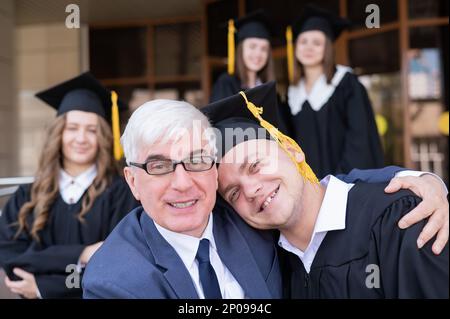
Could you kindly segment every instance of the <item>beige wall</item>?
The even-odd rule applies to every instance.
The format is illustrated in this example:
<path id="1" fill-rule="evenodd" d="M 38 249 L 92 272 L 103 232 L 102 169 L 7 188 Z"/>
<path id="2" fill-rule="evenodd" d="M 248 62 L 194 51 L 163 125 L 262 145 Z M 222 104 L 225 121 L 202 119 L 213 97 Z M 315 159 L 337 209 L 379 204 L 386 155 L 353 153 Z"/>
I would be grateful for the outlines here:
<path id="1" fill-rule="evenodd" d="M 55 116 L 55 111 L 44 103 L 34 97 L 35 93 L 79 74 L 82 68 L 81 29 L 69 29 L 62 24 L 46 24 L 17 26 L 15 36 L 16 40 L 17 82 L 17 105 L 18 115 L 19 175 L 24 176 L 33 175 L 36 169 L 41 148 L 45 139 L 46 129 Z"/>
<path id="2" fill-rule="evenodd" d="M 16 125 L 17 119 L 15 105 L 14 55 L 14 5 L 13 0 L 0 0 L 0 37 L 1 41 L 0 48 L 0 177 L 11 176 L 17 174 L 17 166 L 16 166 L 18 150 L 15 139 L 17 130 Z M 3 284 L 4 274 L 0 268 L 0 298 L 15 298 Z"/>
<path id="3" fill-rule="evenodd" d="M 14 78 L 15 74 L 14 67 L 14 0 L 2 0 L 0 3 L 0 37 L 1 41 L 0 48 L 0 177 L 15 175 L 18 172 L 16 162 L 17 164 L 18 149 L 16 140 L 17 122 L 17 112 L 15 108 L 15 82 Z"/>

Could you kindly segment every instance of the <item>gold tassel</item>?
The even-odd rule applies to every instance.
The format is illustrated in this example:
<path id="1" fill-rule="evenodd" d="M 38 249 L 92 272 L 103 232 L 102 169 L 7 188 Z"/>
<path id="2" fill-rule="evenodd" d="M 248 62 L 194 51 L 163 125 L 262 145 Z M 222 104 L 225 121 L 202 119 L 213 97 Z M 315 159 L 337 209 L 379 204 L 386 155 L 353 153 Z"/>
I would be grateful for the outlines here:
<path id="1" fill-rule="evenodd" d="M 116 92 L 112 90 L 111 94 L 112 108 L 112 126 L 114 149 L 113 148 L 114 156 L 115 160 L 119 161 L 122 158 L 123 154 L 123 150 L 120 143 L 120 130 L 119 115 L 119 111 L 117 102 L 118 100 L 118 96 Z"/>
<path id="2" fill-rule="evenodd" d="M 288 26 L 286 30 L 286 34 L 287 48 L 286 52 L 287 58 L 288 73 L 289 83 L 292 84 L 294 80 L 294 55 L 293 42 L 293 38 L 292 27 Z"/>
<path id="3" fill-rule="evenodd" d="M 235 43 L 234 34 L 236 31 L 233 19 L 228 20 L 228 74 L 230 75 L 234 75 L 235 63 Z"/>
<path id="4" fill-rule="evenodd" d="M 267 130 L 271 136 L 286 153 L 289 157 L 296 165 L 299 172 L 305 179 L 313 184 L 319 184 L 319 181 L 314 173 L 310 167 L 306 162 L 306 157 L 299 145 L 291 138 L 289 136 L 285 135 L 270 123 L 263 119 L 261 115 L 263 112 L 263 107 L 258 107 L 251 102 L 249 102 L 244 92 L 242 90 L 240 93 L 243 97 L 246 103 L 247 107 L 256 119 L 257 118 L 261 126 Z M 300 163 L 298 162 L 288 149 L 287 145 L 293 148 L 296 152 L 301 153 L 305 156 L 305 159 Z"/>

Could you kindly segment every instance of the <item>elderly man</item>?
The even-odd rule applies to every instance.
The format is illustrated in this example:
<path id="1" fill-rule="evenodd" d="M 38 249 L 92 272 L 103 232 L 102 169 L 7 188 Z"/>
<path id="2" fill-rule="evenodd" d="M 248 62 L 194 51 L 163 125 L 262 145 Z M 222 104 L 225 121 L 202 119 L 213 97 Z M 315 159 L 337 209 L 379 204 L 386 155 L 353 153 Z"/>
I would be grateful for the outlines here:
<path id="1" fill-rule="evenodd" d="M 122 139 L 128 166 L 124 170 L 127 181 L 136 199 L 141 200 L 142 206 L 130 212 L 116 228 L 88 264 L 83 281 L 84 298 L 278 298 L 282 296 L 281 278 L 275 242 L 274 233 L 255 230 L 247 225 L 228 205 L 219 201 L 216 205 L 217 171 L 215 163 L 215 145 L 211 138 L 209 120 L 194 107 L 184 102 L 158 100 L 146 103 L 136 110 L 129 120 Z"/>

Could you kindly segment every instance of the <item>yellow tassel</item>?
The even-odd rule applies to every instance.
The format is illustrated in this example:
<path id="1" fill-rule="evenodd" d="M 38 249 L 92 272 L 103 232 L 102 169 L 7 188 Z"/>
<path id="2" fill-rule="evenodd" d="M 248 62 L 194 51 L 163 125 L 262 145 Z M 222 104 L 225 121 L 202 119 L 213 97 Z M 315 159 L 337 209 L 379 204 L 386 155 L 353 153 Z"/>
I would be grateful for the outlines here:
<path id="1" fill-rule="evenodd" d="M 228 20 L 228 74 L 233 75 L 234 75 L 235 63 L 235 43 L 234 34 L 236 31 L 233 19 Z"/>
<path id="2" fill-rule="evenodd" d="M 287 58 L 288 74 L 289 82 L 292 84 L 294 80 L 294 55 L 293 42 L 293 38 L 292 27 L 288 26 L 286 30 L 287 51 L 286 52 Z"/>
<path id="3" fill-rule="evenodd" d="M 118 96 L 116 92 L 112 90 L 111 94 L 112 108 L 112 121 L 113 143 L 114 149 L 113 148 L 114 156 L 114 157 L 117 161 L 121 159 L 123 155 L 123 150 L 120 143 L 120 130 L 119 115 L 119 111 L 117 102 L 118 100 Z"/>
<path id="4" fill-rule="evenodd" d="M 313 184 L 319 184 L 319 181 L 314 173 L 310 167 L 306 162 L 306 156 L 303 152 L 299 145 L 291 138 L 289 136 L 285 135 L 270 123 L 263 119 L 261 115 L 263 112 L 263 107 L 258 107 L 251 102 L 249 102 L 244 92 L 242 90 L 240 93 L 243 97 L 246 103 L 247 107 L 256 119 L 257 118 L 261 126 L 267 130 L 271 136 L 286 153 L 296 166 L 298 171 L 305 179 Z M 299 164 L 295 158 L 288 149 L 288 145 L 293 148 L 296 152 L 301 153 L 305 156 L 305 159 Z"/>

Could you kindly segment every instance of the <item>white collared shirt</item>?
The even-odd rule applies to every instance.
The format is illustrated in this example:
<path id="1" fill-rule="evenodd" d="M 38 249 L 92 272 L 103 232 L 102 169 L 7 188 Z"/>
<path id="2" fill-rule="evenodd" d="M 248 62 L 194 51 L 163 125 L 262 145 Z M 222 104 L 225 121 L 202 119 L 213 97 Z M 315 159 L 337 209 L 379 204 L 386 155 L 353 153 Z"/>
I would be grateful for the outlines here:
<path id="1" fill-rule="evenodd" d="M 95 164 L 89 168 L 85 171 L 79 175 L 75 177 L 70 176 L 67 172 L 62 169 L 60 170 L 59 179 L 59 190 L 62 197 L 64 201 L 68 204 L 72 204 L 77 203 L 87 189 L 93 182 L 97 174 L 97 169 Z"/>
<path id="2" fill-rule="evenodd" d="M 195 288 L 200 299 L 204 299 L 205 298 L 202 286 L 201 285 L 199 276 L 198 263 L 196 256 L 200 241 L 200 240 L 205 238 L 209 240 L 210 244 L 210 262 L 216 274 L 223 299 L 243 299 L 245 295 L 243 289 L 231 273 L 223 263 L 218 255 L 215 240 L 213 234 L 213 213 L 211 213 L 207 226 L 201 238 L 191 236 L 174 232 L 163 227 L 154 222 L 157 229 L 163 237 L 175 250 L 182 260 L 190 275 L 193 281 Z"/>
<path id="3" fill-rule="evenodd" d="M 327 82 L 326 77 L 323 73 L 315 82 L 309 93 L 306 92 L 305 83 L 303 79 L 296 85 L 289 86 L 288 91 L 288 102 L 292 115 L 294 116 L 301 111 L 304 103 L 307 100 L 314 111 L 319 111 L 322 107 L 330 98 L 333 94 L 337 86 L 347 73 L 352 73 L 352 69 L 348 67 L 340 65 L 336 65 L 336 71 L 329 85 Z"/>
<path id="4" fill-rule="evenodd" d="M 302 251 L 289 242 L 284 235 L 280 234 L 278 243 L 280 247 L 298 256 L 302 262 L 307 272 L 310 272 L 311 265 L 315 257 L 320 246 L 328 231 L 339 230 L 345 229 L 346 211 L 348 193 L 354 184 L 344 182 L 331 175 L 328 175 L 320 181 L 321 185 L 327 187 L 311 238 L 310 242 L 305 251 Z M 426 174 L 430 174 L 440 180 L 443 186 L 444 191 L 448 194 L 448 190 L 445 184 L 441 178 L 435 174 L 419 171 L 405 170 L 396 173 L 395 177 L 415 176 L 418 177 Z"/>
<path id="5" fill-rule="evenodd" d="M 280 236 L 278 243 L 280 247 L 298 256 L 302 262 L 307 272 L 310 272 L 311 265 L 322 242 L 328 231 L 339 230 L 345 229 L 346 213 L 348 193 L 355 184 L 348 184 L 331 175 L 329 175 L 320 181 L 321 185 L 327 187 L 323 201 L 319 211 L 310 242 L 304 252 L 302 251 L 291 244 L 282 233 Z"/>

